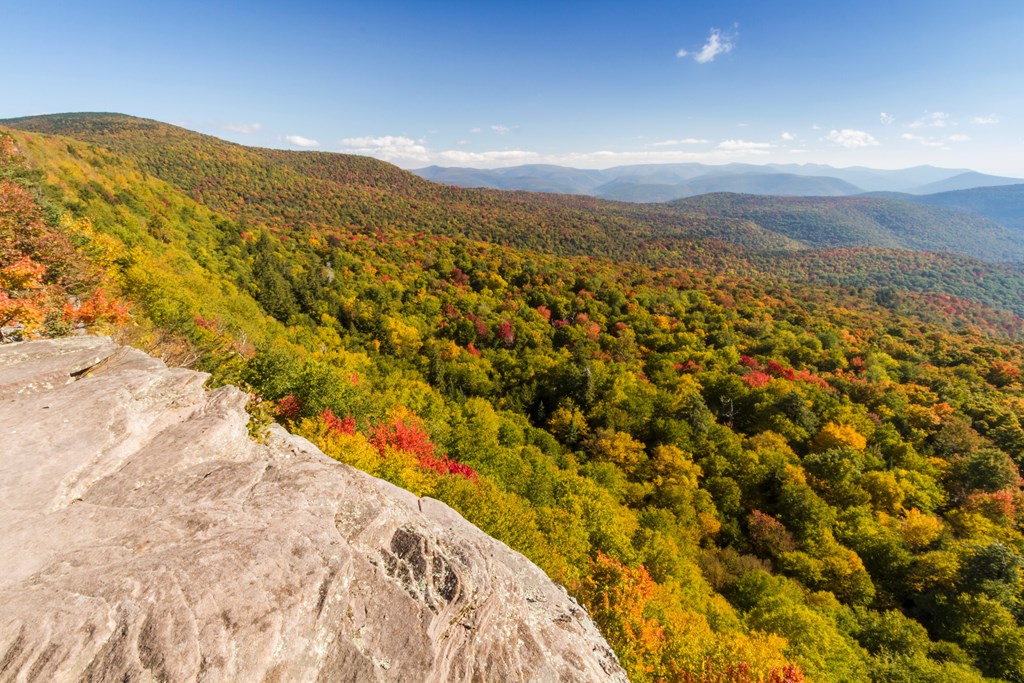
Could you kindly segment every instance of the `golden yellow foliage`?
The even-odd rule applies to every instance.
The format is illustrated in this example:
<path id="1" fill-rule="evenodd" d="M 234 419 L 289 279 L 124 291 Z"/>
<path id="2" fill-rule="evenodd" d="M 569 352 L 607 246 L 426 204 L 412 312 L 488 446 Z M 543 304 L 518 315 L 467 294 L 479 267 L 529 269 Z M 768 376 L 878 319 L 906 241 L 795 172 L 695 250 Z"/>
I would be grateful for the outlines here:
<path id="1" fill-rule="evenodd" d="M 628 471 L 635 469 L 646 457 L 643 445 L 628 434 L 624 432 L 602 429 L 598 429 L 592 437 L 587 441 L 587 447 L 594 459 L 613 463 Z"/>
<path id="2" fill-rule="evenodd" d="M 822 452 L 834 448 L 850 448 L 856 450 L 865 450 L 867 443 L 866 438 L 850 425 L 834 423 L 830 422 L 824 426 L 813 440 L 812 447 L 816 452 Z"/>
<path id="3" fill-rule="evenodd" d="M 937 517 L 922 513 L 915 508 L 907 511 L 906 516 L 899 526 L 899 531 L 904 541 L 911 550 L 920 550 L 928 546 L 940 536 L 944 528 L 943 522 Z"/>

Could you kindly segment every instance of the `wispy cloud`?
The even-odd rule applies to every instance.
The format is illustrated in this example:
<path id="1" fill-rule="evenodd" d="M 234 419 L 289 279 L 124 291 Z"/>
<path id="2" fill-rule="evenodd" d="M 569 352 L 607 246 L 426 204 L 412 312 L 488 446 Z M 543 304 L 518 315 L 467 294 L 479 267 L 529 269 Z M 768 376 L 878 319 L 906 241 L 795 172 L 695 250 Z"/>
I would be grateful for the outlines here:
<path id="1" fill-rule="evenodd" d="M 907 133 L 901 134 L 901 139 L 918 143 L 925 146 L 932 147 L 948 148 L 948 143 L 959 143 L 971 141 L 971 137 L 965 134 L 955 134 L 943 137 L 928 137 Z"/>
<path id="2" fill-rule="evenodd" d="M 953 124 L 949 113 L 940 111 L 935 112 L 926 112 L 925 115 L 909 124 L 909 127 L 914 128 L 928 127 L 937 128 L 944 128 Z"/>
<path id="3" fill-rule="evenodd" d="M 891 114 L 885 112 L 881 112 L 879 116 L 880 116 L 880 122 L 884 125 L 889 125 L 893 124 L 896 120 L 895 116 Z"/>
<path id="4" fill-rule="evenodd" d="M 285 135 L 283 140 L 297 147 L 309 149 L 319 147 L 320 143 L 315 140 L 298 135 Z"/>
<path id="5" fill-rule="evenodd" d="M 945 146 L 945 142 L 939 139 L 921 136 L 908 133 L 901 134 L 901 139 L 918 143 L 925 146 L 932 147 L 941 147 Z"/>
<path id="6" fill-rule="evenodd" d="M 425 163 L 430 161 L 430 155 L 428 150 L 422 142 L 403 136 L 388 136 L 375 137 L 353 137 L 340 140 L 342 151 L 346 153 L 366 155 L 394 162 L 412 161 Z"/>
<path id="7" fill-rule="evenodd" d="M 736 42 L 737 34 L 724 34 L 720 29 L 712 28 L 705 43 L 699 50 L 692 52 L 684 48 L 679 49 L 676 54 L 677 58 L 683 58 L 692 56 L 697 63 L 703 64 L 711 62 L 719 55 L 728 53 L 734 49 Z"/>
<path id="8" fill-rule="evenodd" d="M 544 163 L 584 168 L 603 168 L 624 164 L 701 162 L 716 163 L 761 157 L 779 151 L 777 146 L 767 142 L 754 142 L 738 139 L 726 140 L 712 146 L 710 141 L 704 141 L 710 147 L 703 149 L 682 146 L 678 148 L 666 146 L 636 150 L 575 152 L 555 154 L 518 149 L 473 151 L 455 146 L 441 150 L 430 149 L 424 142 L 401 136 L 383 136 L 379 137 L 358 137 L 342 139 L 339 151 L 376 157 L 409 168 L 421 167 L 432 164 L 484 168 L 506 167 L 529 163 Z"/>
<path id="9" fill-rule="evenodd" d="M 987 116 L 977 116 L 972 119 L 973 123 L 981 125 L 991 125 L 1000 123 L 1000 119 L 996 114 L 992 114 Z"/>
<path id="10" fill-rule="evenodd" d="M 653 147 L 665 147 L 687 145 L 694 145 L 709 144 L 710 141 L 705 139 L 691 138 L 686 138 L 682 139 L 671 139 L 650 143 L 646 146 Z"/>
<path id="11" fill-rule="evenodd" d="M 500 124 L 495 124 L 490 126 L 490 129 L 500 135 L 503 135 L 509 132 L 513 128 Z"/>
<path id="12" fill-rule="evenodd" d="M 872 146 L 876 146 L 880 144 L 872 135 L 865 131 L 850 129 L 845 129 L 837 130 L 833 129 L 822 139 L 835 145 L 850 149 L 861 148 Z"/>
<path id="13" fill-rule="evenodd" d="M 248 124 L 244 123 L 228 123 L 223 126 L 223 130 L 245 134 L 251 134 L 260 131 L 263 126 L 259 123 L 252 123 Z"/>
<path id="14" fill-rule="evenodd" d="M 775 148 L 775 144 L 764 142 L 754 142 L 737 139 L 729 139 L 721 142 L 717 145 L 716 149 L 727 152 L 735 152 L 751 154 L 767 154 L 771 149 Z"/>
<path id="15" fill-rule="evenodd" d="M 481 163 L 505 165 L 512 163 L 521 163 L 538 159 L 541 155 L 535 152 L 519 150 L 508 150 L 477 152 L 471 152 L 459 150 L 448 150 L 437 153 L 436 157 L 443 162 L 461 164 L 476 164 Z"/>
<path id="16" fill-rule="evenodd" d="M 734 48 L 735 42 L 735 36 L 724 35 L 717 29 L 712 29 L 704 46 L 694 56 L 695 61 L 701 64 L 713 61 L 718 55 L 728 53 Z"/>
<path id="17" fill-rule="evenodd" d="M 580 168 L 605 168 L 625 164 L 698 162 L 712 164 L 739 161 L 762 162 L 769 159 L 781 160 L 823 151 L 825 147 L 844 149 L 871 148 L 881 143 L 864 130 L 827 128 L 817 133 L 803 133 L 792 130 L 779 132 L 766 141 L 738 136 L 719 140 L 694 137 L 685 137 L 638 142 L 636 147 L 558 153 L 526 148 L 480 148 L 480 144 L 489 136 L 474 136 L 452 141 L 444 147 L 431 147 L 427 140 L 398 135 L 350 137 L 340 140 L 338 151 L 373 156 L 411 169 L 432 165 L 489 168 L 507 167 L 530 163 L 554 164 Z M 952 145 L 965 142 L 967 135 L 947 135 L 954 131 L 942 131 L 940 142 Z M 919 144 L 930 139 L 925 132 L 905 131 L 908 142 Z M 489 132 L 489 126 L 484 126 L 482 132 Z"/>

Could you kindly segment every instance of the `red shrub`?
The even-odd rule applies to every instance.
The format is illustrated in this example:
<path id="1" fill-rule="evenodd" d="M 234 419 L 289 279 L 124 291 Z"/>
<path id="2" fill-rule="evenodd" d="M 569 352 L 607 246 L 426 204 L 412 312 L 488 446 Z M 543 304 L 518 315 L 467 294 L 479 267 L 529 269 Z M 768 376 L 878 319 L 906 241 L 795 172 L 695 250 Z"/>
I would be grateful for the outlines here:
<path id="1" fill-rule="evenodd" d="M 771 376 L 759 370 L 754 370 L 740 378 L 751 388 L 758 388 L 766 386 L 772 379 Z"/>
<path id="2" fill-rule="evenodd" d="M 290 394 L 279 399 L 275 403 L 275 411 L 276 415 L 285 419 L 293 419 L 298 416 L 301 411 L 301 401 L 294 394 Z"/>
<path id="3" fill-rule="evenodd" d="M 342 434 L 355 435 L 355 420 L 349 415 L 342 419 L 336 416 L 329 406 L 321 412 L 320 417 L 327 427 L 329 432 L 337 434 Z"/>

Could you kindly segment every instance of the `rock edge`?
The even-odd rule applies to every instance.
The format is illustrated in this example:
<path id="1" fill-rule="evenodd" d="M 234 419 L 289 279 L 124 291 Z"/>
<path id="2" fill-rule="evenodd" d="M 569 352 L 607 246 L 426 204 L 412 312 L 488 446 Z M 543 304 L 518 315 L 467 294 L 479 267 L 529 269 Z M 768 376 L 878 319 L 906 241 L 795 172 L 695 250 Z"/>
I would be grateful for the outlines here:
<path id="1" fill-rule="evenodd" d="M 203 373 L 168 367 L 158 360 L 104 338 L 82 337 L 0 345 L 0 605 L 0 681 L 423 681 L 626 681 L 624 671 L 584 610 L 527 559 L 480 531 L 443 503 L 415 495 L 329 459 L 307 441 L 274 426 L 267 444 L 255 444 L 246 433 L 245 395 L 233 386 L 207 391 Z"/>

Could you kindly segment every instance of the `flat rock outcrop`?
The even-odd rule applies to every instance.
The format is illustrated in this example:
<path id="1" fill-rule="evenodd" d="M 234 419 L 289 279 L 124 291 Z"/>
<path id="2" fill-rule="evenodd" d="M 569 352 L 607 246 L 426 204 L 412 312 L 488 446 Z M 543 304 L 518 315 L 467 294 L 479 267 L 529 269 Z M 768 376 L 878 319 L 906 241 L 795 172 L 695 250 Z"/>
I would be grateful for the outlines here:
<path id="1" fill-rule="evenodd" d="M 443 503 L 409 493 L 327 458 L 308 442 L 274 426 L 265 444 L 248 437 L 245 395 L 233 386 L 206 391 L 204 374 L 167 367 L 160 361 L 102 338 L 81 338 L 0 345 L 0 681 L 232 681 L 243 682 L 338 681 L 626 681 L 623 670 L 583 609 L 527 559 L 479 531 Z"/>

